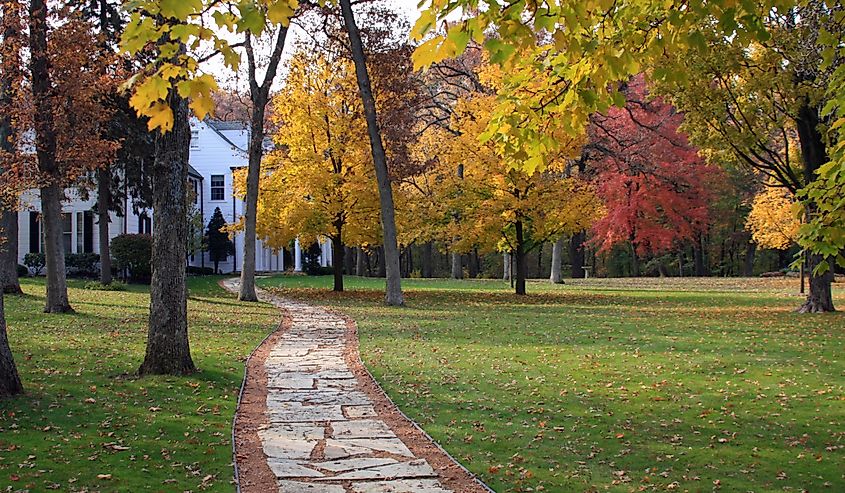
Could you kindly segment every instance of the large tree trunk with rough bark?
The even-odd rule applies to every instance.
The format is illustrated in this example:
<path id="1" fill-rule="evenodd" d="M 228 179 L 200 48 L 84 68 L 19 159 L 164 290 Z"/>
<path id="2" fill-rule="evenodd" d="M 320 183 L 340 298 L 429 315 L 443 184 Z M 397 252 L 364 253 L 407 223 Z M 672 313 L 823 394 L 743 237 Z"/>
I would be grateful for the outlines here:
<path id="1" fill-rule="evenodd" d="M 157 134 L 153 170 L 153 232 L 151 296 L 148 336 L 145 359 L 139 369 L 140 375 L 155 374 L 185 375 L 196 371 L 190 354 L 187 318 L 186 254 L 187 226 L 185 219 L 187 207 L 186 193 L 190 136 L 189 114 L 186 100 L 171 91 L 170 102 L 174 117 L 174 126 L 170 132 Z"/>
<path id="2" fill-rule="evenodd" d="M 562 257 L 564 244 L 565 240 L 564 237 L 560 237 L 553 245 L 551 265 L 550 282 L 556 284 L 563 284 L 562 273 Z"/>
<path id="3" fill-rule="evenodd" d="M 344 22 L 348 32 L 353 60 L 356 68 L 356 77 L 365 112 L 372 153 L 376 174 L 380 201 L 384 251 L 384 264 L 386 268 L 386 287 L 385 300 L 388 305 L 398 306 L 404 304 L 401 286 L 401 276 L 393 196 L 386 158 L 377 116 L 375 99 L 373 95 L 360 33 L 356 24 L 350 0 L 341 0 L 340 3 Z"/>
<path id="4" fill-rule="evenodd" d="M 518 295 L 526 295 L 526 275 L 527 267 L 524 234 L 522 221 L 516 221 L 515 225 L 516 233 L 516 278 L 515 293 Z"/>
<path id="5" fill-rule="evenodd" d="M 48 313 L 65 313 L 74 311 L 69 303 L 67 291 L 64 247 L 62 239 L 63 232 L 61 216 L 61 192 L 58 185 L 54 184 L 40 189 L 42 214 L 42 222 L 44 241 L 46 280 L 46 301 L 44 311 Z"/>
<path id="6" fill-rule="evenodd" d="M 57 145 L 51 96 L 52 85 L 49 70 L 49 59 L 47 49 L 47 6 L 45 0 L 31 0 L 29 14 L 30 40 L 30 66 L 35 115 L 34 122 L 36 156 L 41 179 L 45 184 L 40 189 L 46 263 L 47 289 L 45 312 L 50 313 L 72 312 L 72 309 L 68 301 L 63 244 L 62 239 L 61 205 L 63 193 L 61 187 L 61 174 L 56 161 L 56 149 Z"/>
<path id="7" fill-rule="evenodd" d="M 8 294 L 18 294 L 22 292 L 19 281 L 17 268 L 18 248 L 18 215 L 12 205 L 4 206 L 0 203 L 0 292 Z"/>
<path id="8" fill-rule="evenodd" d="M 809 184 L 816 178 L 815 172 L 828 161 L 827 150 L 822 136 L 818 128 L 820 124 L 819 109 L 810 107 L 809 101 L 805 100 L 798 113 L 797 128 L 804 166 L 804 183 Z M 808 255 L 809 291 L 806 301 L 797 310 L 802 313 L 814 313 L 835 311 L 831 293 L 831 284 L 834 279 L 833 270 L 833 260 L 829 259 L 830 267 L 826 273 L 819 275 L 815 274 L 815 267 L 825 260 L 821 255 Z M 808 206 L 806 213 L 807 218 L 812 217 L 815 212 L 812 206 Z"/>
<path id="9" fill-rule="evenodd" d="M 98 200 L 97 204 L 98 220 L 98 238 L 100 257 L 100 282 L 105 285 L 110 284 L 112 279 L 109 237 L 110 208 L 111 204 L 110 196 L 111 192 L 111 172 L 107 169 L 100 169 L 98 172 Z"/>
<path id="10" fill-rule="evenodd" d="M 586 261 L 583 245 L 586 239 L 586 231 L 579 231 L 572 235 L 569 246 L 569 256 L 571 264 L 571 278 L 584 278 L 585 276 L 584 265 Z"/>
<path id="11" fill-rule="evenodd" d="M 1 110 L 10 106 L 13 100 L 14 82 L 19 76 L 19 59 L 18 54 L 14 52 L 20 33 L 16 12 L 13 11 L 13 6 L 3 1 L 2 6 L 2 20 L 7 22 L 3 22 L 3 45 L 10 45 L 8 50 L 4 46 L 3 57 L 0 61 L 0 149 L 8 153 L 16 153 L 13 124 L 10 112 Z M 17 201 L 9 198 L 9 203 L 0 200 L 0 238 L 5 238 L 5 242 L 0 242 L 0 291 L 7 293 L 21 293 L 17 270 L 18 246 L 18 217 L 17 213 L 18 205 Z M 0 167 L 0 175 L 5 170 Z"/>
<path id="12" fill-rule="evenodd" d="M 4 307 L 4 295 L 0 290 L 0 398 L 12 396 L 23 392 L 22 384 L 18 373 L 8 341 Z"/>
<path id="13" fill-rule="evenodd" d="M 343 280 L 344 260 L 344 256 L 345 252 L 342 237 L 342 223 L 336 222 L 335 225 L 335 234 L 331 237 L 332 245 L 332 258 L 333 274 L 334 278 L 333 283 L 333 291 L 338 292 L 343 292 L 344 290 Z"/>

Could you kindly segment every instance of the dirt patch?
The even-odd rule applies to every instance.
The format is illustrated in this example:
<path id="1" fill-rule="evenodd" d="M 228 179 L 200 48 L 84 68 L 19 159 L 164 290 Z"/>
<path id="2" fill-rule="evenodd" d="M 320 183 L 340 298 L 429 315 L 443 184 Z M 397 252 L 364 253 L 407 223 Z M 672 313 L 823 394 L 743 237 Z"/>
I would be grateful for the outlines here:
<path id="1" fill-rule="evenodd" d="M 416 457 L 426 459 L 439 476 L 441 484 L 457 493 L 488 493 L 492 491 L 484 486 L 468 471 L 458 464 L 432 441 L 432 439 L 406 417 L 387 396 L 363 365 L 360 358 L 356 322 L 338 310 L 326 310 L 346 320 L 346 340 L 344 355 L 351 371 L 355 374 L 360 388 L 370 398 L 379 417 L 388 425 L 413 453 Z"/>
<path id="2" fill-rule="evenodd" d="M 272 349 L 291 325 L 291 318 L 287 312 L 282 311 L 282 320 L 277 328 L 254 352 L 248 362 L 246 370 L 246 381 L 238 410 L 235 419 L 234 431 L 235 441 L 235 455 L 239 473 L 240 491 L 244 493 L 262 493 L 278 491 L 277 481 L 267 462 L 258 432 L 263 427 L 269 425 L 266 403 L 268 378 L 264 363 Z"/>

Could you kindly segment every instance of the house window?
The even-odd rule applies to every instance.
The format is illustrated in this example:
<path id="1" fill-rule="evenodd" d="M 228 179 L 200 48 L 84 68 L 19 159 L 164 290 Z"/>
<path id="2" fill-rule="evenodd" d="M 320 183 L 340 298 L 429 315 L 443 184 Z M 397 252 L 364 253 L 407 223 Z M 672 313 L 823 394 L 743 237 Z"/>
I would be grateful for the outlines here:
<path id="1" fill-rule="evenodd" d="M 37 253 L 41 251 L 41 244 L 40 240 L 41 236 L 40 227 L 40 218 L 38 212 L 30 211 L 29 214 L 29 253 Z"/>
<path id="2" fill-rule="evenodd" d="M 93 211 L 76 212 L 76 235 L 77 253 L 93 253 Z"/>
<path id="3" fill-rule="evenodd" d="M 190 148 L 193 149 L 199 149 L 199 130 L 194 129 L 192 130 L 191 131 L 191 135 Z"/>
<path id="4" fill-rule="evenodd" d="M 83 212 L 76 212 L 76 251 L 79 253 L 84 252 L 84 232 L 85 228 L 84 221 L 84 216 Z"/>
<path id="5" fill-rule="evenodd" d="M 145 211 L 138 216 L 138 233 L 141 234 L 148 234 L 148 235 L 152 234 L 151 220 Z"/>
<path id="6" fill-rule="evenodd" d="M 72 217 L 71 213 L 62 213 L 61 219 L 62 221 L 62 235 L 64 251 L 69 254 L 72 250 L 73 237 L 72 236 Z"/>
<path id="7" fill-rule="evenodd" d="M 224 192 L 225 184 L 224 175 L 211 175 L 211 200 L 216 201 L 220 201 L 225 200 L 225 196 Z"/>

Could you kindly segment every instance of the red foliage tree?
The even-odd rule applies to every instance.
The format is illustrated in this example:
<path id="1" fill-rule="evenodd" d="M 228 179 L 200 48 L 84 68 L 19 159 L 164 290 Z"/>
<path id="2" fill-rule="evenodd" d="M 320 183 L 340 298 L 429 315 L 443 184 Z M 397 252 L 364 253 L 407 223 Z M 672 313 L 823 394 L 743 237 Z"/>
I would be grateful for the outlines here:
<path id="1" fill-rule="evenodd" d="M 611 108 L 606 116 L 597 116 L 592 120 L 588 153 L 594 171 L 599 193 L 606 205 L 607 215 L 593 226 L 591 244 L 603 251 L 627 242 L 632 250 L 633 275 L 639 275 L 638 258 L 667 252 L 683 243 L 691 241 L 708 228 L 710 217 L 708 205 L 712 196 L 712 188 L 721 170 L 705 163 L 678 128 L 684 118 L 672 106 L 658 99 L 649 100 L 644 78 L 640 76 L 632 80 L 626 89 L 627 103 L 623 108 Z"/>

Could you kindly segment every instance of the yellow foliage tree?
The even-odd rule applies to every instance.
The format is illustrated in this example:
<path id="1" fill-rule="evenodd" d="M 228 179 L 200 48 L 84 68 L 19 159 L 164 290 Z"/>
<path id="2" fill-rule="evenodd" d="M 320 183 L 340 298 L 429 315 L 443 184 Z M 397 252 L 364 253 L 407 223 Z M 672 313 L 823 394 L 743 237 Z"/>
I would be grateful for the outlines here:
<path id="1" fill-rule="evenodd" d="M 767 187 L 756 195 L 753 201 L 752 207 L 746 222 L 746 229 L 750 231 L 753 239 L 760 247 L 781 250 L 787 249 L 797 241 L 800 225 L 795 213 L 796 204 L 793 196 L 786 189 L 775 187 Z"/>
<path id="2" fill-rule="evenodd" d="M 437 183 L 435 203 L 444 226 L 442 234 L 445 241 L 453 241 L 452 249 L 464 252 L 476 247 L 484 251 L 510 251 L 516 256 L 516 294 L 525 294 L 526 254 L 535 247 L 554 238 L 588 228 L 602 214 L 602 205 L 589 184 L 569 176 L 567 168 L 568 161 L 561 156 L 548 158 L 543 172 L 532 173 L 522 167 L 510 166 L 492 141 L 482 139 L 495 105 L 495 95 L 478 94 L 459 100 L 454 109 L 451 126 L 458 133 L 431 126 L 425 141 L 437 155 L 432 182 Z M 460 217 L 459 221 L 446 220 L 450 216 Z"/>
<path id="3" fill-rule="evenodd" d="M 380 237 L 378 193 L 368 145 L 366 123 L 357 89 L 354 66 L 350 62 L 301 49 L 292 58 L 285 86 L 275 98 L 274 117 L 281 128 L 274 137 L 281 150 L 269 154 L 262 164 L 257 217 L 257 234 L 272 248 L 282 248 L 297 238 L 306 245 L 322 238 L 331 239 L 333 249 L 334 291 L 343 291 L 344 244 L 378 243 Z M 245 190 L 245 177 L 239 174 L 237 182 L 240 194 Z"/>

